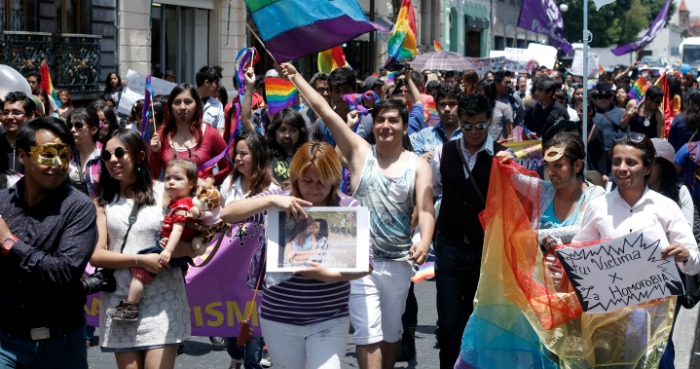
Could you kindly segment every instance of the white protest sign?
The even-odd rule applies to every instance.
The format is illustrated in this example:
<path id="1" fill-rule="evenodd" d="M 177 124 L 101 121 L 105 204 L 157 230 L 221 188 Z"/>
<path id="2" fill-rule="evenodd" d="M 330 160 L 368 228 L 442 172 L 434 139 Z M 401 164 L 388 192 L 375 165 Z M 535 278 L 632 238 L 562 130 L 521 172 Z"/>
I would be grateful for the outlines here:
<path id="1" fill-rule="evenodd" d="M 505 51 L 501 50 L 491 50 L 489 53 L 489 57 L 492 58 L 497 57 L 506 56 Z"/>
<path id="2" fill-rule="evenodd" d="M 588 78 L 599 78 L 599 62 L 600 58 L 598 53 L 590 52 L 588 54 Z M 580 50 L 576 50 L 573 58 L 571 70 L 571 74 L 578 76 L 583 76 L 583 52 Z"/>
<path id="3" fill-rule="evenodd" d="M 683 286 L 673 258 L 662 259 L 660 254 L 662 249 L 668 245 L 668 241 L 660 225 L 656 224 L 640 231 L 590 247 L 576 248 L 564 247 L 556 252 L 578 296 L 584 311 L 588 313 L 606 313 L 654 299 L 683 294 Z"/>
<path id="4" fill-rule="evenodd" d="M 549 69 L 553 69 L 556 61 L 557 53 L 557 49 L 551 46 L 534 43 L 529 43 L 528 48 L 529 52 L 539 65 L 544 65 Z"/>
<path id="5" fill-rule="evenodd" d="M 467 61 L 469 65 L 467 69 L 472 69 L 476 71 L 480 78 L 483 78 L 487 72 L 501 69 L 505 61 L 505 57 L 501 56 L 501 57 L 486 58 L 482 58 L 466 57 Z"/>
<path id="6" fill-rule="evenodd" d="M 504 48 L 505 56 L 506 60 L 503 66 L 503 69 L 513 72 L 522 73 L 531 73 L 537 67 L 537 63 L 528 49 L 512 48 Z"/>
<path id="7" fill-rule="evenodd" d="M 133 105 L 138 100 L 144 98 L 145 92 L 146 75 L 142 74 L 130 69 L 127 73 L 127 86 L 121 96 L 117 112 L 122 114 L 129 115 Z M 163 94 L 168 96 L 176 84 L 158 78 L 152 77 L 151 83 L 155 93 L 155 95 Z"/>

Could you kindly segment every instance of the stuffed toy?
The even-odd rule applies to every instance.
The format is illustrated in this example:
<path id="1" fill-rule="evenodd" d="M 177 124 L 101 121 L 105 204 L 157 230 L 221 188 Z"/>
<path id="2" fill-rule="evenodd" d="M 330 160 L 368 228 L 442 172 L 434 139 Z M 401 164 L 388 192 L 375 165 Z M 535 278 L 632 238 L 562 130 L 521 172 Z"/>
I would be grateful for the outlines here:
<path id="1" fill-rule="evenodd" d="M 220 193 L 213 184 L 213 179 L 209 178 L 205 180 L 199 180 L 195 196 L 192 198 L 192 202 L 199 211 L 198 217 L 193 210 L 192 215 L 200 219 L 199 230 L 201 234 L 193 238 L 192 243 L 193 250 L 199 255 L 204 254 L 207 245 L 216 237 L 217 233 L 225 228 L 226 223 L 221 220 L 220 215 L 221 208 L 220 203 Z"/>

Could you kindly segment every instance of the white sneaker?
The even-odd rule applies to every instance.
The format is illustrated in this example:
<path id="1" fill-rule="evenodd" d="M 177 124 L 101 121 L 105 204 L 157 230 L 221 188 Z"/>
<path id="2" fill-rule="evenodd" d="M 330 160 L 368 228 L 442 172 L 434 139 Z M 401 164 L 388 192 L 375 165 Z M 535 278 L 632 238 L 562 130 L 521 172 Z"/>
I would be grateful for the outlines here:
<path id="1" fill-rule="evenodd" d="M 264 368 L 268 368 L 272 366 L 273 364 L 269 355 L 266 349 L 263 352 L 262 357 L 260 361 L 260 365 L 264 367 Z"/>

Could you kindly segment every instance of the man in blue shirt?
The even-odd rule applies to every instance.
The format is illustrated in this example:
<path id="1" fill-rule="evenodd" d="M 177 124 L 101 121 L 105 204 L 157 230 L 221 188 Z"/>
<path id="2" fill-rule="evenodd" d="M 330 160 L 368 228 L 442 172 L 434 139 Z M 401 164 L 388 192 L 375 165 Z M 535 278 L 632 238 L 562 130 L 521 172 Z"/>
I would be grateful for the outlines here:
<path id="1" fill-rule="evenodd" d="M 430 161 L 434 149 L 439 145 L 448 141 L 458 139 L 462 137 L 462 132 L 459 128 L 458 105 L 458 100 L 461 90 L 458 85 L 442 83 L 439 87 L 436 104 L 440 121 L 436 126 L 425 128 L 411 135 L 410 139 L 415 153 Z"/>

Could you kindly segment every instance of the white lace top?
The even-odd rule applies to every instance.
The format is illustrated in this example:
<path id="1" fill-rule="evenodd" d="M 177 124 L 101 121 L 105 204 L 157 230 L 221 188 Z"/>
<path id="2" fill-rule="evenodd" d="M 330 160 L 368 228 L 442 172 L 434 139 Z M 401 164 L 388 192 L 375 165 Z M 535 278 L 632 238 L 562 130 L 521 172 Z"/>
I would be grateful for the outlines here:
<path id="1" fill-rule="evenodd" d="M 144 294 L 139 305 L 139 320 L 135 323 L 113 323 L 111 318 L 106 315 L 106 309 L 117 306 L 120 301 L 126 299 L 131 277 L 128 269 L 116 270 L 117 290 L 113 293 L 103 293 L 100 310 L 101 341 L 100 346 L 108 348 L 138 348 L 179 343 L 190 337 L 191 333 L 188 302 L 186 297 L 183 274 L 181 268 L 172 268 L 154 277 L 153 282 L 145 286 Z M 157 244 L 157 238 L 161 230 L 161 224 L 164 218 L 162 205 L 163 183 L 157 182 L 154 189 L 157 201 L 156 205 L 141 208 L 128 236 L 123 252 L 127 254 L 134 254 L 143 249 Z M 104 207 L 107 220 L 109 250 L 119 251 L 128 227 L 128 220 L 134 200 L 121 198 Z"/>

